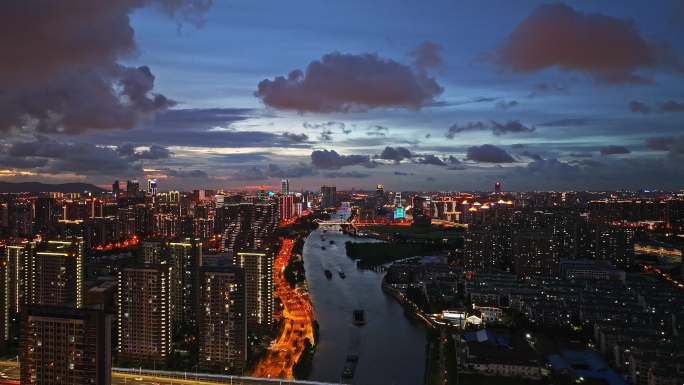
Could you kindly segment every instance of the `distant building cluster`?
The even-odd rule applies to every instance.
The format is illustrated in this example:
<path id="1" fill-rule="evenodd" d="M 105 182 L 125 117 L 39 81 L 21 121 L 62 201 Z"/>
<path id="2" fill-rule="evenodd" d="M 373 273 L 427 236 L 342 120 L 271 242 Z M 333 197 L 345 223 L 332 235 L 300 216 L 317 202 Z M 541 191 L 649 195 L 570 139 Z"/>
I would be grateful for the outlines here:
<path id="1" fill-rule="evenodd" d="M 193 350 L 195 366 L 207 372 L 243 375 L 252 347 L 250 335 L 260 336 L 274 327 L 273 257 L 278 224 L 292 222 L 320 201 L 315 194 L 291 192 L 288 180 L 283 180 L 281 192 L 259 191 L 255 194 L 202 190 L 189 192 L 161 191 L 157 180 L 148 180 L 144 189 L 136 179 L 125 182 L 125 190 L 117 180 L 109 193 L 29 193 L 0 195 L 0 270 L 4 283 L 0 288 L 0 347 L 4 350 L 19 348 L 22 384 L 110 384 L 112 362 L 122 366 L 174 369 Z"/>

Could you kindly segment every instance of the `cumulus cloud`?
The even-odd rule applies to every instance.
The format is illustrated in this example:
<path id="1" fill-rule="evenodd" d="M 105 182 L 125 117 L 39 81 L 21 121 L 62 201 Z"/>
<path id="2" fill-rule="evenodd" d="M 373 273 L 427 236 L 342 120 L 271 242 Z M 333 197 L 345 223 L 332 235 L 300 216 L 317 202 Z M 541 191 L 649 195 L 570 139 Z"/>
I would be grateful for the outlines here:
<path id="1" fill-rule="evenodd" d="M 615 155 L 629 154 L 631 151 L 627 148 L 623 146 L 614 145 L 610 145 L 608 146 L 602 147 L 600 150 L 600 154 L 604 156 Z"/>
<path id="2" fill-rule="evenodd" d="M 119 63 L 119 59 L 129 57 L 136 49 L 129 15 L 136 9 L 150 5 L 156 6 L 179 21 L 199 22 L 203 11 L 212 3 L 208 0 L 72 0 L 68 7 L 58 2 L 44 0 L 0 1 L 0 44 L 4 56 L 13 59 L 0 62 L 0 131 L 14 130 L 72 134 L 92 129 L 129 129 L 136 126 L 140 120 L 174 105 L 173 101 L 153 92 L 155 77 L 147 66 L 129 67 Z"/>
<path id="3" fill-rule="evenodd" d="M 466 159 L 482 163 L 510 163 L 515 162 L 515 159 L 502 148 L 489 144 L 485 144 L 480 146 L 472 146 L 467 149 Z"/>
<path id="4" fill-rule="evenodd" d="M 391 107 L 418 109 L 435 101 L 436 97 L 442 93 L 443 89 L 437 82 L 422 71 L 416 71 L 410 67 L 392 60 L 383 58 L 375 54 L 346 54 L 334 52 L 310 63 L 304 71 L 298 69 L 292 71 L 287 75 L 261 81 L 255 94 L 268 106 L 278 109 L 297 111 L 301 113 L 308 112 L 346 112 L 376 108 Z"/>
<path id="5" fill-rule="evenodd" d="M 490 130 L 493 134 L 497 136 L 509 134 L 528 133 L 534 132 L 536 128 L 533 126 L 526 126 L 516 120 L 512 120 L 504 123 L 500 123 L 495 121 L 485 122 L 478 121 L 476 122 L 470 122 L 464 125 L 453 124 L 449 129 L 446 135 L 448 138 L 453 139 L 458 134 L 470 131 L 485 131 Z"/>
<path id="6" fill-rule="evenodd" d="M 636 71 L 646 68 L 666 68 L 680 72 L 682 66 L 675 54 L 666 45 L 651 42 L 646 40 L 633 22 L 597 13 L 583 13 L 563 4 L 548 4 L 536 7 L 531 14 L 517 26 L 495 54 L 497 63 L 502 67 L 521 73 L 530 73 L 557 66 L 562 69 L 587 73 L 599 82 L 615 83 L 639 82 L 644 80 Z"/>
<path id="7" fill-rule="evenodd" d="M 314 167 L 321 169 L 325 169 L 336 170 L 346 166 L 363 165 L 367 167 L 371 167 L 370 157 L 365 155 L 341 155 L 334 150 L 314 150 L 311 154 L 311 162 Z"/>
<path id="8" fill-rule="evenodd" d="M 651 111 L 651 107 L 646 104 L 642 102 L 638 101 L 630 101 L 628 104 L 628 109 L 632 112 L 644 114 L 649 114 Z"/>
<path id="9" fill-rule="evenodd" d="M 414 58 L 414 65 L 418 68 L 423 69 L 440 67 L 443 63 L 443 59 L 441 53 L 441 46 L 435 43 L 429 41 L 425 41 L 418 46 L 411 54 Z"/>
<path id="10" fill-rule="evenodd" d="M 413 155 L 410 150 L 404 147 L 394 147 L 386 146 L 383 150 L 377 157 L 378 159 L 389 160 L 393 161 L 398 163 L 405 159 L 409 159 L 413 157 Z"/>

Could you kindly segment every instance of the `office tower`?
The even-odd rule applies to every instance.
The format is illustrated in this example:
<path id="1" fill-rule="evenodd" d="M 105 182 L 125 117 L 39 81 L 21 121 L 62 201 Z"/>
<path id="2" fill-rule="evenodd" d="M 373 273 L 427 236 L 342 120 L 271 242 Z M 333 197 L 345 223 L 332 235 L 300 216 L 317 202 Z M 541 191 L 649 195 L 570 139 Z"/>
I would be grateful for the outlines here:
<path id="1" fill-rule="evenodd" d="M 36 299 L 35 303 L 42 305 L 69 306 L 81 307 L 83 303 L 85 274 L 84 243 L 82 238 L 72 238 L 71 240 L 63 241 L 51 240 L 39 245 L 36 255 L 36 271 L 35 275 Z"/>
<path id="2" fill-rule="evenodd" d="M 172 203 L 180 203 L 180 193 L 181 192 L 173 190 L 175 191 L 169 191 L 169 202 Z"/>
<path id="3" fill-rule="evenodd" d="M 24 306 L 35 302 L 36 244 L 35 242 L 24 241 L 22 242 L 11 243 L 6 246 L 2 264 L 3 271 L 0 276 L 4 278 L 2 316 L 1 320 L 4 340 L 7 341 L 14 337 L 14 322 L 18 317 Z"/>
<path id="4" fill-rule="evenodd" d="M 414 196 L 412 208 L 413 212 L 413 224 L 420 226 L 429 226 L 431 223 L 431 203 L 429 197 L 421 196 Z"/>
<path id="5" fill-rule="evenodd" d="M 244 270 L 245 280 L 245 301 L 247 324 L 248 330 L 254 330 L 271 326 L 274 305 L 273 296 L 273 257 L 270 253 L 254 252 L 238 252 L 234 259 L 233 264 L 240 267 Z"/>
<path id="6" fill-rule="evenodd" d="M 139 183 L 137 179 L 133 179 L 135 180 L 128 180 L 127 183 L 126 193 L 127 197 L 135 197 L 139 196 L 140 191 L 140 187 Z"/>
<path id="7" fill-rule="evenodd" d="M 321 209 L 332 207 L 336 204 L 337 199 L 336 194 L 336 186 L 321 186 L 321 201 L 320 205 Z"/>
<path id="8" fill-rule="evenodd" d="M 199 333 L 199 365 L 202 369 L 215 372 L 240 373 L 245 364 L 247 347 L 246 340 L 245 283 L 243 271 L 240 267 L 230 266 L 228 267 L 219 267 L 203 268 L 201 282 L 200 309 L 198 313 Z"/>
<path id="9" fill-rule="evenodd" d="M 119 180 L 115 180 L 112 185 L 112 194 L 115 198 L 119 197 L 120 193 L 120 187 Z"/>
<path id="10" fill-rule="evenodd" d="M 157 194 L 158 187 L 158 183 L 157 179 L 148 179 L 147 184 L 147 192 L 148 194 L 153 196 Z"/>
<path id="11" fill-rule="evenodd" d="M 402 196 L 401 192 L 396 192 L 394 198 L 394 205 L 397 207 L 402 207 Z"/>
<path id="12" fill-rule="evenodd" d="M 287 179 L 282 179 L 281 182 L 281 194 L 285 196 L 289 195 L 289 180 Z"/>
<path id="13" fill-rule="evenodd" d="M 20 359 L 21 385 L 78 385 L 91 384 L 111 385 L 111 317 L 100 310 L 76 309 L 70 307 L 42 306 L 33 305 L 26 308 L 22 313 L 22 331 Z"/>
<path id="14" fill-rule="evenodd" d="M 119 359 L 125 362 L 160 362 L 166 359 L 171 351 L 172 324 L 171 309 L 171 274 L 173 269 L 168 265 L 148 265 L 140 267 L 122 268 L 118 274 L 118 295 L 117 306 L 118 324 L 117 349 Z"/>
<path id="15" fill-rule="evenodd" d="M 171 292 L 172 298 L 172 309 L 173 319 L 177 326 L 186 325 L 196 325 L 196 310 L 198 302 L 199 270 L 202 264 L 202 244 L 199 239 L 187 238 L 179 242 L 172 242 L 168 244 L 170 264 L 173 267 Z"/>
<path id="16" fill-rule="evenodd" d="M 502 187 L 502 183 L 499 181 L 498 180 L 495 184 L 495 186 L 494 190 L 495 194 L 500 194 L 501 192 Z"/>

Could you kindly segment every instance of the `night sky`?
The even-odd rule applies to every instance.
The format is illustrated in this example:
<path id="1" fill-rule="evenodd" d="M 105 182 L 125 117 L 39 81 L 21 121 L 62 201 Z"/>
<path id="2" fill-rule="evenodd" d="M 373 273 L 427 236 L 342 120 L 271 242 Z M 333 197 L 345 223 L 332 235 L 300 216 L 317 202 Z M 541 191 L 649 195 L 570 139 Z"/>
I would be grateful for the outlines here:
<path id="1" fill-rule="evenodd" d="M 289 178 L 292 191 L 333 183 L 340 188 L 369 188 L 380 182 L 392 190 L 489 190 L 500 179 L 505 190 L 600 189 L 678 189 L 684 187 L 684 1 L 580 1 L 563 3 L 530 1 L 401 1 L 395 0 L 297 1 L 201 0 L 7 0 L 0 2 L 0 181 L 83 182 L 108 185 L 115 179 L 159 178 L 161 189 L 226 188 L 278 186 L 280 178 Z"/>

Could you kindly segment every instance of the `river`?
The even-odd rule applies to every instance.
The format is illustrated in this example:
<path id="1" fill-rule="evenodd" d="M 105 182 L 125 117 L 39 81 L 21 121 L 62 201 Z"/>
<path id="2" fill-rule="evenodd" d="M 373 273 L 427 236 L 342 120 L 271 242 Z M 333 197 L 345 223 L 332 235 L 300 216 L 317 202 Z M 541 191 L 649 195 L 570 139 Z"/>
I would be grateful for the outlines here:
<path id="1" fill-rule="evenodd" d="M 421 385 L 424 379 L 426 333 L 423 325 L 406 317 L 402 307 L 392 298 L 384 293 L 381 288 L 383 273 L 357 269 L 354 262 L 345 255 L 345 244 L 351 237 L 338 231 L 324 231 L 319 229 L 312 232 L 306 240 L 303 251 L 307 282 L 320 329 L 320 337 L 314 358 L 310 380 L 334 382 L 340 381 L 346 358 L 350 354 L 358 355 L 359 359 L 354 378 L 346 381 L 358 385 Z M 352 313 L 354 309 L 364 309 L 367 323 L 360 327 L 352 324 Z M 329 281 L 323 272 L 327 269 L 333 272 L 333 278 Z M 342 279 L 338 273 L 339 269 L 345 272 L 347 279 Z M 356 238 L 356 242 L 369 242 L 373 240 Z"/>

